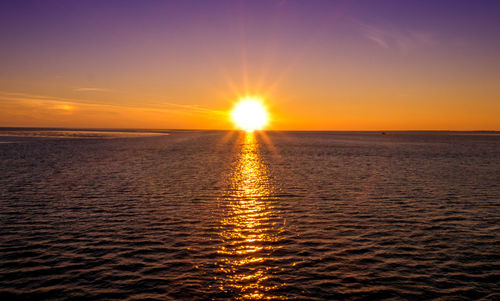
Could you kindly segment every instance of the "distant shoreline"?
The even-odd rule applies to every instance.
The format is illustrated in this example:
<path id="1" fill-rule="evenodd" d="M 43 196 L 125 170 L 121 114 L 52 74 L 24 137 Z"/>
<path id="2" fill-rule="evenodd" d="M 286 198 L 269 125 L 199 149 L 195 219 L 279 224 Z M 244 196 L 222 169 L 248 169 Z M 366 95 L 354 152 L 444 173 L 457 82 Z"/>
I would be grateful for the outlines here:
<path id="1" fill-rule="evenodd" d="M 48 138 L 114 138 L 127 138 L 144 137 L 155 136 L 170 135 L 166 132 L 136 131 L 120 131 L 116 130 L 112 131 L 108 130 L 94 130 L 72 129 L 54 129 L 38 128 L 40 129 L 28 128 L 23 129 L 17 128 L 0 128 L 0 136 L 7 137 L 25 137 Z"/>

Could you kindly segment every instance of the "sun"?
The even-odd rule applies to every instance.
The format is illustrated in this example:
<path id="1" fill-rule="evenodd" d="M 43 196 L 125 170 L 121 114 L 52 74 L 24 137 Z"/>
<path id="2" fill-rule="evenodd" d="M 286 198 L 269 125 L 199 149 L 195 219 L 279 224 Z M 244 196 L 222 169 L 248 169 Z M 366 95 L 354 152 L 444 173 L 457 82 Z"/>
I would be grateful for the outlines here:
<path id="1" fill-rule="evenodd" d="M 259 99 L 253 98 L 244 98 L 239 101 L 231 113 L 232 118 L 237 127 L 243 130 L 250 132 L 263 129 L 267 125 L 268 119 L 268 115 L 266 110 L 262 103 Z"/>

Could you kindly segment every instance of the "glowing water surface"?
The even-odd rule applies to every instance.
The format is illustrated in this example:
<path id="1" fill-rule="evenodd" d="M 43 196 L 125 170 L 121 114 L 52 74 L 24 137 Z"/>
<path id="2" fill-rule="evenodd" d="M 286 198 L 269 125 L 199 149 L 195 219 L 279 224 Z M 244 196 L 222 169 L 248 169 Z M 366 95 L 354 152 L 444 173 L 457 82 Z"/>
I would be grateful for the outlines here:
<path id="1" fill-rule="evenodd" d="M 275 294 L 271 296 L 266 293 L 278 288 L 278 284 L 268 283 L 269 274 L 274 268 L 266 263 L 266 255 L 281 247 L 277 244 L 279 239 L 278 235 L 283 225 L 279 224 L 273 201 L 270 197 L 273 187 L 269 180 L 266 168 L 259 155 L 258 146 L 254 133 L 248 132 L 245 136 L 239 156 L 239 160 L 232 174 L 229 195 L 221 200 L 225 209 L 225 217 L 221 220 L 220 235 L 225 243 L 218 253 L 224 255 L 218 265 L 224 276 L 218 281 L 220 289 L 225 292 L 230 292 L 240 299 L 264 299 L 277 298 Z"/>

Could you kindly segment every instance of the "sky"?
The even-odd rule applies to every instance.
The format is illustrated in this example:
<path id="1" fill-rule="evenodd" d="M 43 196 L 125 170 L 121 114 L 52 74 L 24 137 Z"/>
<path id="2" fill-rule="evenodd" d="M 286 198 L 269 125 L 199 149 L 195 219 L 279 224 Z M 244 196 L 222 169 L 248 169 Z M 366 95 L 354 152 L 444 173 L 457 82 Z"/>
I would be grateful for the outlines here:
<path id="1" fill-rule="evenodd" d="M 201 129 L 233 129 L 229 113 L 239 99 L 246 96 L 262 97 L 271 117 L 268 129 L 275 130 L 500 130 L 500 0 L 463 1 L 459 0 L 409 1 L 404 0 L 384 1 L 325 1 L 270 0 L 266 1 L 193 1 L 127 0 L 107 1 L 40 0 L 36 1 L 0 1 L 0 126 L 29 127 Z"/>

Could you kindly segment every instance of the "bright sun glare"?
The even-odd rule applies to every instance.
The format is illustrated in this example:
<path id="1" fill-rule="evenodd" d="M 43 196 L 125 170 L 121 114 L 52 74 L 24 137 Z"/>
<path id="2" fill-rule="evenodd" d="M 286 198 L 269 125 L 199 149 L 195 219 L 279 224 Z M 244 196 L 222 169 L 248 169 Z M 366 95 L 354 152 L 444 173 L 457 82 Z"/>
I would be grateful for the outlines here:
<path id="1" fill-rule="evenodd" d="M 233 120 L 238 128 L 251 132 L 255 130 L 259 130 L 266 126 L 268 119 L 268 115 L 266 110 L 261 101 L 253 98 L 247 98 L 240 100 L 236 105 L 231 114 Z"/>

